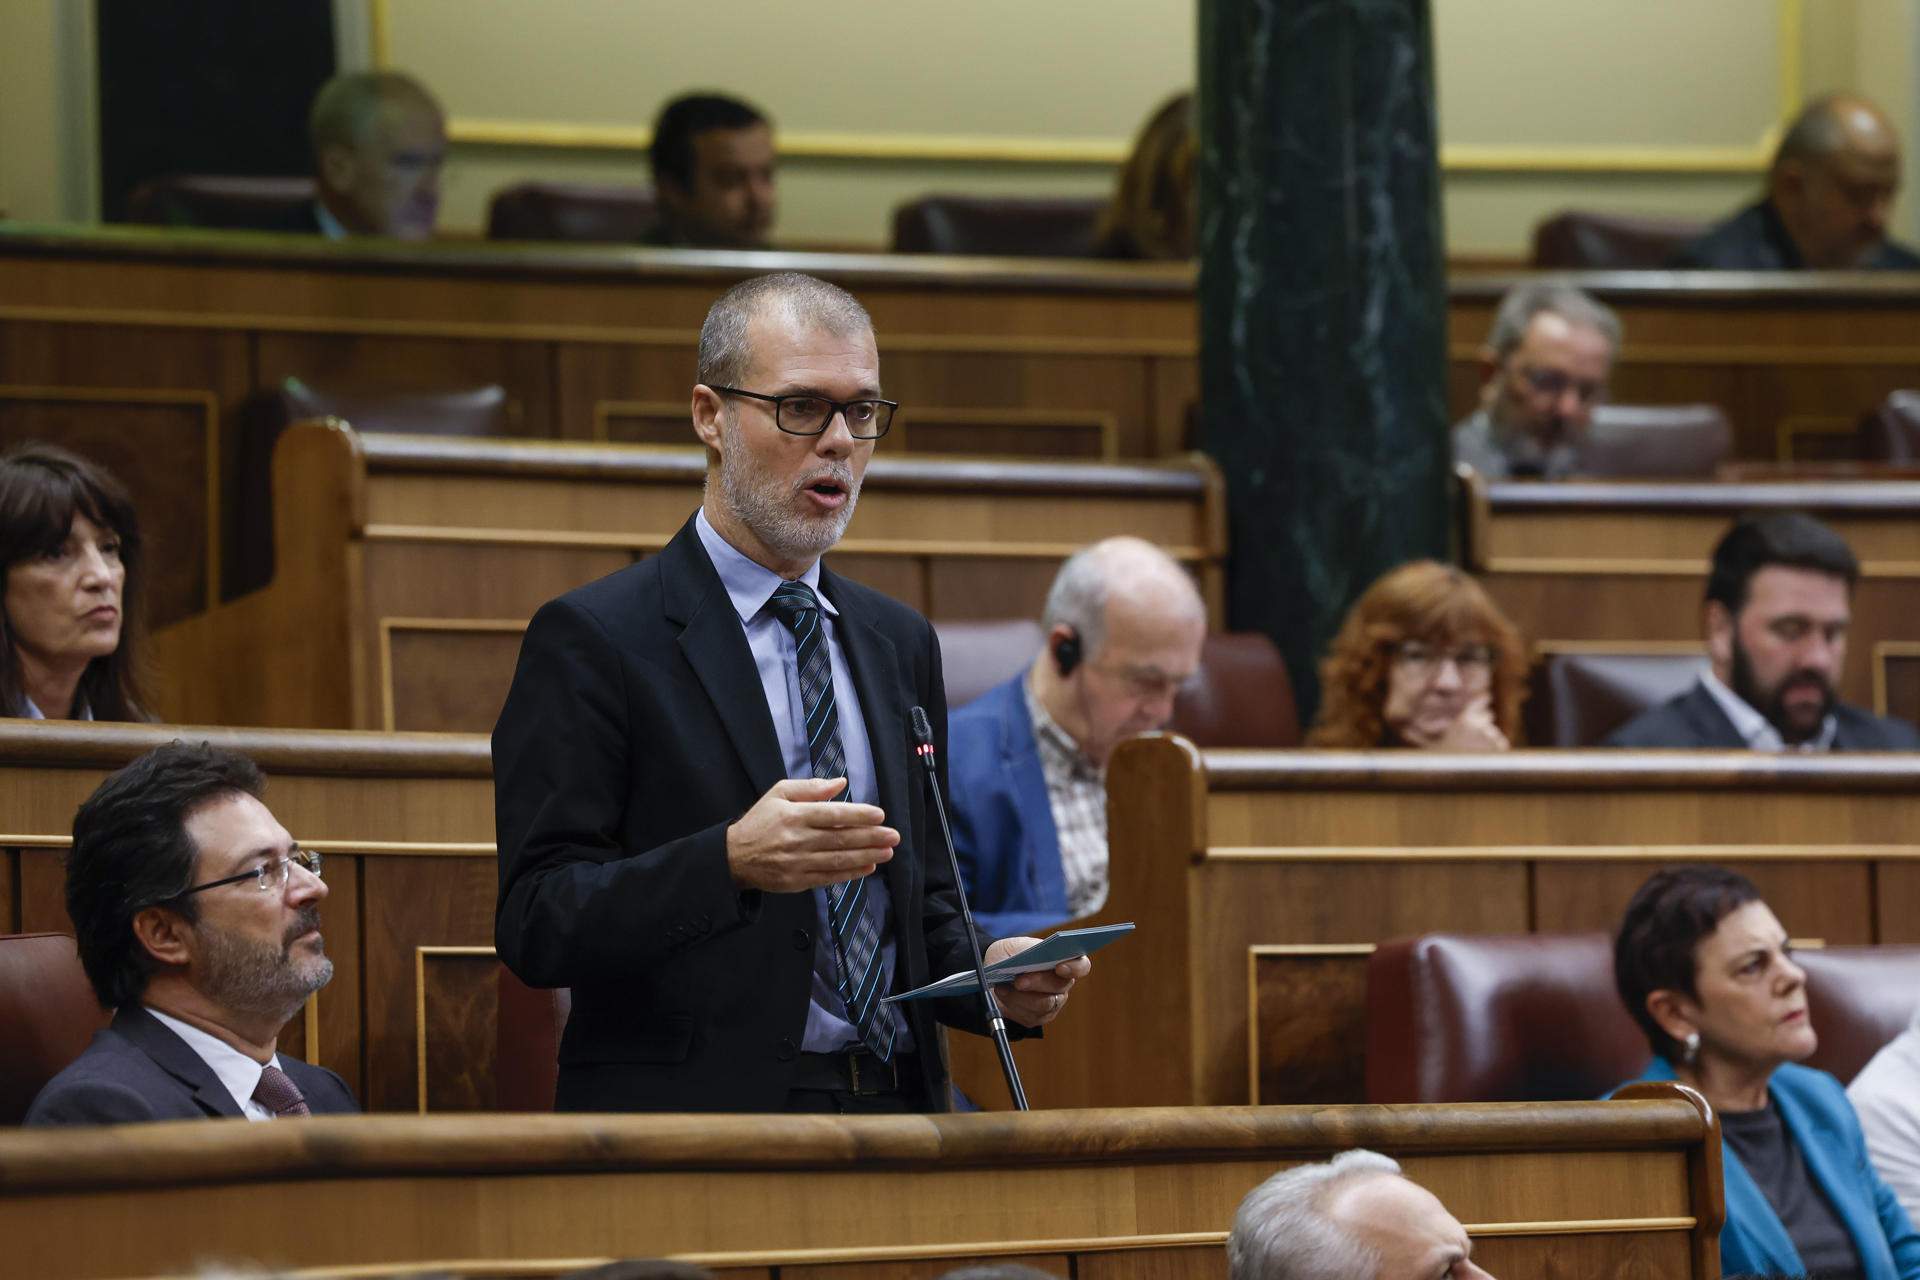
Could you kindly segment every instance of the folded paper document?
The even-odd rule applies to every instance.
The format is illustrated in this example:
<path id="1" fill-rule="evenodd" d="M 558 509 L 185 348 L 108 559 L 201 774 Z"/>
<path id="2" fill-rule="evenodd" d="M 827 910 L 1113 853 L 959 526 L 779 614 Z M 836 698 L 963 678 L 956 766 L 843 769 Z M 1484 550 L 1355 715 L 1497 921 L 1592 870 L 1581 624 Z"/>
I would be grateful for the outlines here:
<path id="1" fill-rule="evenodd" d="M 1004 985 L 1021 974 L 1049 969 L 1065 961 L 1090 954 L 1133 931 L 1134 923 L 1125 923 L 1064 930 L 1052 934 L 1032 947 L 984 968 L 989 985 Z M 888 1003 L 930 998 L 939 998 L 976 993 L 980 987 L 975 974 L 970 968 L 909 992 L 886 997 Z"/>

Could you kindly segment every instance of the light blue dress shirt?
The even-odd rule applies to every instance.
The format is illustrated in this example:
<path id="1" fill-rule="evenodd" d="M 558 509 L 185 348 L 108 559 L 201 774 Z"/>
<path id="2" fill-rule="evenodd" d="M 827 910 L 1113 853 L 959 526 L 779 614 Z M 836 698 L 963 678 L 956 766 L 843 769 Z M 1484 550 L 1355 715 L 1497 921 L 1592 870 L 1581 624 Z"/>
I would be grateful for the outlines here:
<path id="1" fill-rule="evenodd" d="M 784 579 L 731 546 L 712 526 L 702 508 L 696 516 L 696 531 L 742 624 L 755 663 L 789 778 L 813 777 L 798 670 L 796 639 L 767 604 Z M 838 609 L 819 590 L 820 566 L 816 560 L 799 579 L 820 598 L 832 671 L 835 703 L 852 802 L 877 804 L 877 784 L 866 724 L 837 627 Z M 802 1051 L 835 1052 L 861 1047 L 858 1033 L 849 1020 L 838 987 L 839 965 L 830 930 L 825 889 L 816 889 L 813 974 Z M 878 914 L 883 990 L 891 991 L 897 952 L 891 900 L 882 875 L 871 876 L 865 896 L 867 911 Z M 895 1054 L 913 1051 L 911 1034 L 903 1019 Z"/>

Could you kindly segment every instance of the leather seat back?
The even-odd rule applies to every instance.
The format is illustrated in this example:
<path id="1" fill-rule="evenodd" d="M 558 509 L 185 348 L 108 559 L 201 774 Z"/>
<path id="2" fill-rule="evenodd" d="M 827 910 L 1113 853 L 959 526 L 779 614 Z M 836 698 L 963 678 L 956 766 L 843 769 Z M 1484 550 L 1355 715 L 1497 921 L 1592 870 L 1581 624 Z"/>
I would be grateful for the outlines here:
<path id="1" fill-rule="evenodd" d="M 1704 652 L 1684 653 L 1608 652 L 1585 647 L 1572 651 L 1543 650 L 1530 675 L 1531 691 L 1524 708 L 1526 742 L 1536 747 L 1580 748 L 1598 745 L 1602 739 L 1641 712 L 1686 691 L 1709 665 Z"/>
<path id="2" fill-rule="evenodd" d="M 653 233 L 660 219 L 654 190 L 649 186 L 552 182 L 526 182 L 503 188 L 494 194 L 489 205 L 487 232 L 488 240 L 559 241 L 586 243 L 637 243 Z"/>
<path id="3" fill-rule="evenodd" d="M 1602 404 L 1596 409 L 1586 437 L 1579 449 L 1579 472 L 1595 477 L 1711 477 L 1729 454 L 1732 443 L 1732 431 L 1724 413 L 1714 405 L 1632 405 Z"/>
<path id="4" fill-rule="evenodd" d="M 1532 267 L 1575 270 L 1649 270 L 1662 268 L 1681 249 L 1706 231 L 1709 224 L 1692 219 L 1585 211 L 1565 211 L 1537 224 L 1533 235 Z"/>
<path id="5" fill-rule="evenodd" d="M 1107 203 L 1104 197 L 1025 198 L 933 195 L 897 206 L 893 219 L 893 252 L 988 256 L 1092 257 L 1095 227 Z"/>
<path id="6" fill-rule="evenodd" d="M 314 204 L 317 186 L 310 176 L 256 176 L 209 174 L 169 174 L 142 182 L 129 197 L 128 221 L 136 224 L 237 230 L 281 228 L 300 207 Z"/>
<path id="7" fill-rule="evenodd" d="M 96 1032 L 110 1022 L 110 1014 L 101 1008 L 82 967 L 73 937 L 55 933 L 0 935 L 0 1125 L 18 1125 L 43 1085 L 80 1055 Z"/>

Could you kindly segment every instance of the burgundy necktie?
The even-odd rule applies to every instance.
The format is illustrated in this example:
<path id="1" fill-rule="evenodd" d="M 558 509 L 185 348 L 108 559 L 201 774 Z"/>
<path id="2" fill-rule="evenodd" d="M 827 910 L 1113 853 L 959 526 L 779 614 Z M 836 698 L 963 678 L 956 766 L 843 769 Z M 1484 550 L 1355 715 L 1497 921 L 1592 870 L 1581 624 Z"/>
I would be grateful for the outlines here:
<path id="1" fill-rule="evenodd" d="M 310 1116 L 311 1112 L 301 1091 L 288 1075 L 270 1062 L 264 1068 L 252 1096 L 253 1100 L 272 1113 L 277 1118 Z"/>

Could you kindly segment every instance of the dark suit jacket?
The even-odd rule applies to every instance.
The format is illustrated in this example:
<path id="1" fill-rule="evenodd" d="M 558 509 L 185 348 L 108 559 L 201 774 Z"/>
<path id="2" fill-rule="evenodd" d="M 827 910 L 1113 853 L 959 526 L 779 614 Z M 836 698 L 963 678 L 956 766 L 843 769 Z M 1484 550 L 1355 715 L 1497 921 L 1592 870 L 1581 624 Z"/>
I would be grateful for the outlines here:
<path id="1" fill-rule="evenodd" d="M 1771 202 L 1763 200 L 1740 211 L 1681 249 L 1667 265 L 1676 269 L 1743 270 L 1801 270 L 1805 265 L 1796 246 Z M 1862 269 L 1875 270 L 1920 270 L 1920 255 L 1891 240 L 1884 242 Z"/>
<path id="2" fill-rule="evenodd" d="M 35 1098 L 24 1121 L 27 1126 L 86 1125 L 205 1118 L 243 1118 L 243 1112 L 214 1072 L 189 1045 L 145 1009 L 136 1005 L 119 1010 L 109 1027 L 98 1032 L 80 1057 L 54 1077 Z M 304 1095 L 313 1114 L 353 1114 L 361 1110 L 345 1082 L 333 1072 L 282 1056 L 279 1064 Z"/>
<path id="3" fill-rule="evenodd" d="M 779 1110 L 784 1107 L 807 1016 L 816 923 L 813 895 L 740 891 L 728 875 L 725 832 L 785 773 L 778 741 L 743 628 L 690 520 L 660 554 L 547 603 L 531 621 L 493 741 L 500 879 L 495 936 L 501 959 L 530 986 L 572 988 L 572 1012 L 561 1043 L 556 1106 L 563 1110 Z M 823 569 L 820 588 L 840 611 L 838 628 L 871 740 L 879 802 L 903 841 L 882 871 L 896 913 L 896 987 L 906 990 L 971 964 L 946 858 L 932 834 L 922 778 L 910 755 L 909 706 L 926 707 L 943 761 L 947 723 L 938 644 L 926 619 L 897 602 Z M 904 1005 L 918 1050 L 925 1100 L 945 1106 L 948 1078 L 935 1018 L 978 1028 L 977 1001 Z"/>
<path id="4" fill-rule="evenodd" d="M 1629 748 L 1696 748 L 1744 750 L 1747 744 L 1705 687 L 1696 682 L 1688 691 L 1660 705 L 1648 709 L 1604 739 L 1602 746 Z M 1880 717 L 1842 703 L 1835 706 L 1837 725 L 1833 751 L 1920 751 L 1920 732 L 1903 721 Z"/>

